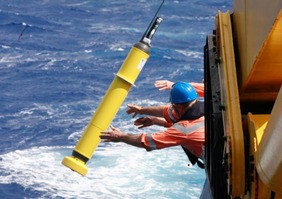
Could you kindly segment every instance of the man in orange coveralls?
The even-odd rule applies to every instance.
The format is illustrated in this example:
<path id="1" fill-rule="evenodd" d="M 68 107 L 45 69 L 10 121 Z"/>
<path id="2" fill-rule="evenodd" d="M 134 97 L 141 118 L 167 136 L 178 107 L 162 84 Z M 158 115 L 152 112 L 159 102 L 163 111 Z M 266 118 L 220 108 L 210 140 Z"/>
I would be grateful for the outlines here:
<path id="1" fill-rule="evenodd" d="M 171 104 L 163 106 L 158 106 L 144 107 L 132 104 L 128 104 L 127 114 L 133 114 L 133 118 L 138 114 L 154 116 L 152 117 L 145 116 L 135 120 L 134 124 L 140 128 L 141 128 L 153 125 L 158 125 L 166 127 L 168 128 L 162 132 L 158 132 L 151 134 L 142 133 L 140 134 L 131 134 L 125 133 L 116 128 L 111 126 L 111 130 L 107 131 L 101 132 L 100 138 L 105 142 L 122 142 L 137 147 L 144 148 L 148 151 L 181 145 L 183 149 L 189 158 L 192 164 L 197 163 L 199 167 L 203 168 L 203 152 L 205 139 L 204 126 L 204 102 L 199 101 L 198 98 L 204 95 L 204 84 L 191 84 L 184 82 L 178 82 L 174 83 L 166 80 L 155 81 L 155 86 L 159 88 L 159 90 L 166 90 L 171 89 L 170 94 L 170 102 Z M 206 196 L 202 198 L 210 198 Z"/>

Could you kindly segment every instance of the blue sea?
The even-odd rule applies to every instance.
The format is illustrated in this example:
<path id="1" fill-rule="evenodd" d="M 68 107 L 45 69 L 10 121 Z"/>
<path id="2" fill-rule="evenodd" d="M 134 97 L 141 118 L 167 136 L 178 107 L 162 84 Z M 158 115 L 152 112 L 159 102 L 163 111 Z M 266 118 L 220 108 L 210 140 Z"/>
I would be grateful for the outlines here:
<path id="1" fill-rule="evenodd" d="M 62 165 L 61 162 L 65 156 L 70 156 L 77 142 L 80 138 L 118 70 L 122 64 L 132 45 L 139 41 L 162 1 L 128 0 L 113 1 L 109 0 L 15 0 L 7 1 L 1 0 L 0 5 L 0 140 L 0 199 L 32 198 L 135 199 L 151 198 L 156 199 L 195 199 L 199 197 L 205 178 L 205 172 L 196 166 L 189 166 L 189 161 L 180 147 L 174 147 L 150 152 L 121 143 L 100 143 L 92 158 L 87 164 L 89 170 L 85 178 Z M 207 34 L 211 34 L 215 26 L 215 16 L 218 10 L 224 11 L 232 10 L 232 2 L 224 0 L 166 0 L 158 15 L 164 19 L 152 40 L 151 55 L 120 109 L 113 121 L 112 125 L 125 132 L 134 133 L 163 131 L 162 127 L 151 127 L 140 130 L 134 126 L 132 117 L 126 114 L 127 103 L 142 105 L 161 105 L 168 102 L 169 91 L 158 91 L 153 84 L 155 80 L 166 79 L 173 81 L 186 81 L 201 82 L 203 78 L 203 50 Z"/>

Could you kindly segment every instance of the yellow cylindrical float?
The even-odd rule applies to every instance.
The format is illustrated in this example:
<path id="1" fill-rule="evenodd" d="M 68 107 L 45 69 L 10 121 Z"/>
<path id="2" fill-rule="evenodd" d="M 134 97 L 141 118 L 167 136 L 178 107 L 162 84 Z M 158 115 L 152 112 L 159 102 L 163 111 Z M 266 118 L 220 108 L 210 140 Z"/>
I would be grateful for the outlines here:
<path id="1" fill-rule="evenodd" d="M 100 141 L 100 132 L 107 130 L 107 129 L 115 116 L 126 97 L 130 89 L 134 83 L 150 55 L 150 47 L 149 43 L 144 42 L 140 41 L 132 47 L 128 55 L 120 69 L 113 80 L 104 97 L 84 132 L 78 143 L 73 151 L 72 156 L 68 156 L 63 159 L 62 164 L 84 176 L 88 170 L 86 163 L 92 156 Z"/>

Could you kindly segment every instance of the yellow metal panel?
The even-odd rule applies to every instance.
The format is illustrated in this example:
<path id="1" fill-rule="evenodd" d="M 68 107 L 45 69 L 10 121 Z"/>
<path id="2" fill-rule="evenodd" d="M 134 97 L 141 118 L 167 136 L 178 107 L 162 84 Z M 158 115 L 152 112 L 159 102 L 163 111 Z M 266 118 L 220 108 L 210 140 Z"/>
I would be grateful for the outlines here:
<path id="1" fill-rule="evenodd" d="M 236 0 L 234 2 L 232 19 L 233 23 L 234 42 L 236 57 L 236 63 L 238 63 L 238 68 L 240 72 L 239 82 L 240 88 L 240 95 L 242 100 L 275 100 L 281 84 L 282 79 L 281 70 L 281 60 L 282 56 L 279 56 L 282 50 L 281 33 L 281 21 L 281 14 L 278 15 L 282 7 L 282 0 Z"/>
<path id="2" fill-rule="evenodd" d="M 218 36 L 217 45 L 219 48 L 220 63 L 219 67 L 220 73 L 221 95 L 224 107 L 225 107 L 225 111 L 223 111 L 224 125 L 225 135 L 230 138 L 230 142 L 228 142 L 228 151 L 230 151 L 229 158 L 231 165 L 230 177 L 231 193 L 232 197 L 243 196 L 245 191 L 245 164 L 244 145 L 244 141 L 239 100 L 235 62 L 233 43 L 231 23 L 230 16 L 230 12 L 224 13 L 218 12 L 218 23 L 217 31 Z"/>
<path id="3" fill-rule="evenodd" d="M 248 58 L 247 67 L 249 72 L 250 72 L 256 59 L 264 44 L 267 37 L 279 12 L 282 7 L 282 0 L 271 0 L 271 4 L 268 0 L 246 0 L 246 25 L 247 47 L 248 45 L 247 54 Z"/>
<path id="4" fill-rule="evenodd" d="M 243 84 L 241 91 L 241 98 L 243 101 L 248 100 L 260 100 L 264 101 L 266 100 L 271 101 L 275 101 L 275 99 L 282 83 L 282 58 L 281 54 L 282 50 L 282 10 L 276 20 L 258 55 L 252 68 L 247 78 Z M 253 93 L 257 94 L 255 99 Z"/>
<path id="5" fill-rule="evenodd" d="M 253 115 L 249 112 L 246 119 L 248 128 L 246 129 L 246 133 L 250 134 L 249 135 L 250 140 L 249 153 L 250 164 L 249 166 L 250 170 L 248 176 L 250 179 L 251 177 L 250 182 L 249 199 L 269 199 L 271 195 L 271 190 L 263 183 L 259 177 L 257 172 L 254 166 L 256 161 L 257 161 L 256 158 L 255 153 L 257 152 L 258 146 L 260 142 L 262 137 L 269 118 L 269 115 Z"/>
<path id="6" fill-rule="evenodd" d="M 238 1 L 234 1 L 233 8 L 232 20 L 233 22 L 233 32 L 235 52 L 238 65 L 242 67 L 240 68 L 241 72 L 241 75 L 238 80 L 240 85 L 241 83 L 242 85 L 243 80 L 247 78 L 249 71 L 248 67 L 247 66 L 247 47 L 246 26 L 246 0 L 236 0 Z"/>
<path id="7" fill-rule="evenodd" d="M 282 198 L 282 194 L 276 193 L 275 195 L 275 199 L 281 199 Z"/>

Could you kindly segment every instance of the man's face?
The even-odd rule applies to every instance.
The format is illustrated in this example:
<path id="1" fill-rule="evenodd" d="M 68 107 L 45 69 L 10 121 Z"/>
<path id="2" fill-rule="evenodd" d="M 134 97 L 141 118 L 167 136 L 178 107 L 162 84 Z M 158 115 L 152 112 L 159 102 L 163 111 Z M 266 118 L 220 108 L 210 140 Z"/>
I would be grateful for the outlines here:
<path id="1" fill-rule="evenodd" d="M 180 104 L 173 104 L 172 102 L 172 106 L 174 110 L 177 114 L 180 118 L 185 112 L 185 108 Z"/>

